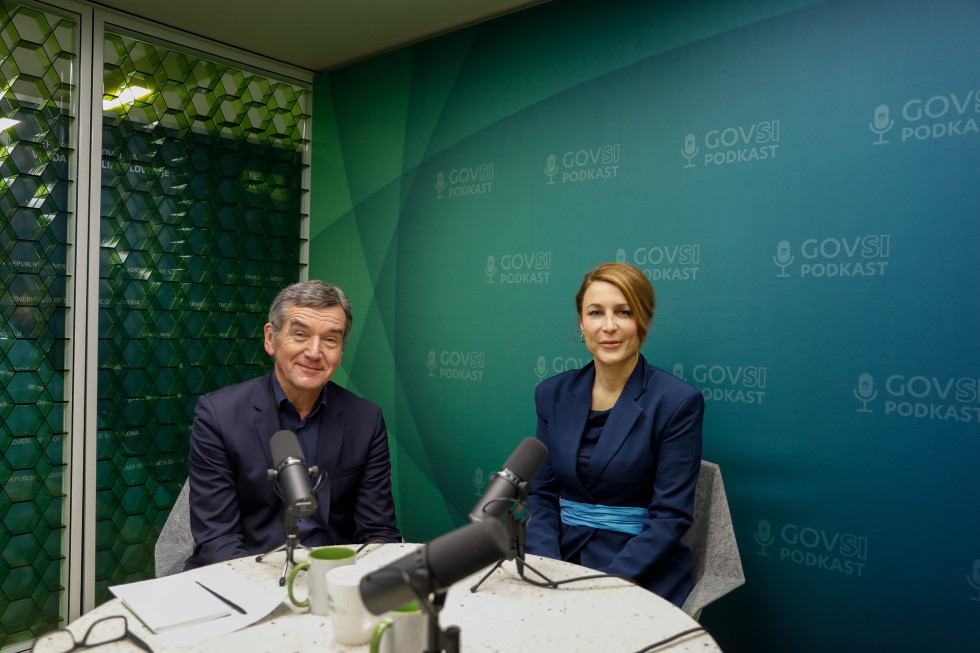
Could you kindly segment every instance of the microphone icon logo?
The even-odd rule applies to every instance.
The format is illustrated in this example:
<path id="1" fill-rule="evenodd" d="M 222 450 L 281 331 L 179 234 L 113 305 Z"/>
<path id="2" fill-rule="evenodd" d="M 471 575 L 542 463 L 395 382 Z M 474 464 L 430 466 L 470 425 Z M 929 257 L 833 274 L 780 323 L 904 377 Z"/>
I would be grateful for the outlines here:
<path id="1" fill-rule="evenodd" d="M 857 409 L 857 412 L 868 413 L 874 412 L 867 407 L 869 402 L 873 401 L 877 396 L 877 392 L 874 388 L 874 383 L 872 375 L 868 373 L 863 373 L 859 375 L 857 388 L 854 389 L 854 395 L 862 404 L 862 408 Z"/>
<path id="2" fill-rule="evenodd" d="M 548 154 L 547 161 L 544 170 L 546 174 L 549 178 L 548 184 L 555 184 L 554 175 L 558 172 L 556 156 L 553 154 Z"/>
<path id="3" fill-rule="evenodd" d="M 626 253 L 625 249 L 621 248 L 616 251 L 615 259 L 617 263 L 626 263 Z"/>
<path id="4" fill-rule="evenodd" d="M 437 198 L 441 199 L 443 196 L 442 194 L 446 186 L 444 173 L 440 171 L 437 175 L 437 178 L 435 184 L 435 188 L 437 191 Z"/>
<path id="5" fill-rule="evenodd" d="M 795 259 L 790 250 L 790 245 L 788 241 L 782 240 L 777 245 L 777 252 L 773 259 L 774 263 L 780 268 L 780 272 L 775 276 L 782 278 L 791 276 L 786 269 Z"/>
<path id="6" fill-rule="evenodd" d="M 494 256 L 490 255 L 487 260 L 485 267 L 485 273 L 488 277 L 487 284 L 494 284 L 493 277 L 496 271 L 496 267 L 495 260 Z"/>
<path id="7" fill-rule="evenodd" d="M 894 120 L 890 120 L 889 107 L 883 104 L 875 107 L 873 121 L 869 123 L 869 127 L 873 133 L 878 134 L 878 140 L 872 143 L 874 145 L 890 143 L 884 139 L 884 135 L 894 126 Z"/>
<path id="8" fill-rule="evenodd" d="M 475 496 L 482 496 L 486 482 L 482 468 L 476 468 L 473 479 L 473 484 L 475 488 Z"/>
<path id="9" fill-rule="evenodd" d="M 686 168 L 695 167 L 692 160 L 698 153 L 699 149 L 696 143 L 696 136 L 692 133 L 690 133 L 685 136 L 684 146 L 681 152 L 683 157 L 687 159 L 687 164 L 682 167 Z"/>
<path id="10" fill-rule="evenodd" d="M 673 367 L 673 372 L 672 370 L 673 375 L 682 380 L 685 380 L 684 375 L 684 369 L 683 364 L 679 363 L 675 363 Z"/>
<path id="11" fill-rule="evenodd" d="M 538 379 L 539 384 L 543 380 L 547 374 L 547 363 L 545 358 L 543 355 L 539 355 L 537 359 L 535 368 L 534 372 Z"/>
<path id="12" fill-rule="evenodd" d="M 771 524 L 767 521 L 769 520 L 761 519 L 758 524 L 755 536 L 755 540 L 761 547 L 758 554 L 769 558 L 770 554 L 765 549 L 772 544 L 774 540 L 772 533 Z"/>
<path id="13" fill-rule="evenodd" d="M 973 562 L 972 571 L 972 575 L 967 575 L 967 583 L 979 594 L 975 597 L 971 597 L 971 600 L 980 602 L 980 559 L 978 559 Z"/>
<path id="14" fill-rule="evenodd" d="M 436 354 L 434 350 L 430 350 L 427 359 L 426 364 L 429 371 L 429 376 L 434 376 L 434 370 L 436 366 Z"/>

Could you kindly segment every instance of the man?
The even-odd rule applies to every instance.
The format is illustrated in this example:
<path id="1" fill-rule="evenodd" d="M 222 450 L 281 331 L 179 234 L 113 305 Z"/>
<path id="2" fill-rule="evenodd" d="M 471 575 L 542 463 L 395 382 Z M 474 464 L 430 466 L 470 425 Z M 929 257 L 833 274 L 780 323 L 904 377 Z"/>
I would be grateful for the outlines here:
<path id="1" fill-rule="evenodd" d="M 380 408 L 329 381 L 339 365 L 352 323 L 350 302 L 339 288 L 316 280 L 285 287 L 274 300 L 264 330 L 264 350 L 274 358 L 274 369 L 266 375 L 204 395 L 197 402 L 190 443 L 190 517 L 195 546 L 186 569 L 272 550 L 285 543 L 285 508 L 266 472 L 274 467 L 270 446 L 271 435 L 283 429 L 295 432 L 308 465 L 316 465 L 327 479 L 317 494 L 318 509 L 312 516 L 298 520 L 300 543 L 308 547 L 371 541 L 402 541 L 396 524 L 390 479 L 390 461 L 386 427 Z"/>

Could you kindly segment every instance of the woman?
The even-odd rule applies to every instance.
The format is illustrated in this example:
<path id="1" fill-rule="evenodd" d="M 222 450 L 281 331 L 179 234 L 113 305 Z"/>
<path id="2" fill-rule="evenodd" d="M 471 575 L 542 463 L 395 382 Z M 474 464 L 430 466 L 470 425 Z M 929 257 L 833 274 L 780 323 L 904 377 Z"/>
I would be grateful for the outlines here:
<path id="1" fill-rule="evenodd" d="M 537 436 L 548 448 L 549 456 L 534 480 L 527 504 L 531 516 L 526 533 L 527 552 L 576 563 L 607 573 L 625 575 L 680 607 L 691 590 L 692 555 L 681 539 L 692 522 L 695 491 L 700 465 L 704 400 L 699 390 L 658 368 L 648 364 L 640 353 L 656 304 L 650 281 L 632 265 L 606 262 L 587 274 L 576 297 L 581 336 L 594 362 L 543 381 L 536 388 Z"/>

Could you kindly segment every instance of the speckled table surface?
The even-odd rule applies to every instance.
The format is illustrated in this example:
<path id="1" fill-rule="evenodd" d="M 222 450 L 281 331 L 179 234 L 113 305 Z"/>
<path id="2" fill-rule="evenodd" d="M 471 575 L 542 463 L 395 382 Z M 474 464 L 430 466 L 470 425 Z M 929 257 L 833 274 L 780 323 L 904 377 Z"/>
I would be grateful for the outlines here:
<path id="1" fill-rule="evenodd" d="M 487 570 L 457 583 L 449 590 L 439 620 L 440 627 L 459 626 L 462 652 L 632 652 L 646 650 L 678 652 L 719 653 L 720 649 L 710 635 L 702 630 L 685 635 L 654 649 L 649 646 L 700 626 L 681 610 L 652 593 L 621 580 L 605 578 L 567 584 L 553 589 L 534 586 L 522 580 L 511 560 L 488 576 L 475 593 L 470 590 Z M 79 640 L 93 621 L 111 614 L 127 615 L 130 629 L 159 653 L 190 650 L 281 653 L 290 651 L 347 652 L 367 652 L 368 646 L 341 646 L 334 639 L 329 617 L 313 615 L 290 604 L 286 588 L 277 585 L 284 560 L 282 552 L 256 562 L 254 556 L 224 563 L 270 592 L 282 596 L 283 602 L 269 615 L 249 627 L 189 646 L 177 646 L 162 636 L 152 634 L 116 598 L 75 619 L 68 627 Z M 357 564 L 376 569 L 417 549 L 417 544 L 371 544 L 359 553 Z M 554 581 L 597 573 L 577 565 L 529 555 L 527 564 Z M 99 648 L 101 652 L 138 650 L 126 640 Z M 529 569 L 524 572 L 530 578 L 537 578 Z M 305 559 L 301 551 L 296 560 Z"/>

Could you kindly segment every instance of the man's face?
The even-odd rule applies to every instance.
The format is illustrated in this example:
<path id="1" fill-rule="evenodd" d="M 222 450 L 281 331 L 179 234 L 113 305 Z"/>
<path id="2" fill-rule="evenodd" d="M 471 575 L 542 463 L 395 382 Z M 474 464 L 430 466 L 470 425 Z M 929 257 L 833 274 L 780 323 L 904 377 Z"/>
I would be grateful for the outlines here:
<path id="1" fill-rule="evenodd" d="M 265 325 L 265 351 L 274 358 L 274 366 L 277 379 L 290 401 L 296 406 L 313 401 L 332 376 L 341 362 L 346 316 L 341 306 L 318 308 L 295 305 L 290 306 L 280 332 L 274 336 L 272 323 Z"/>

